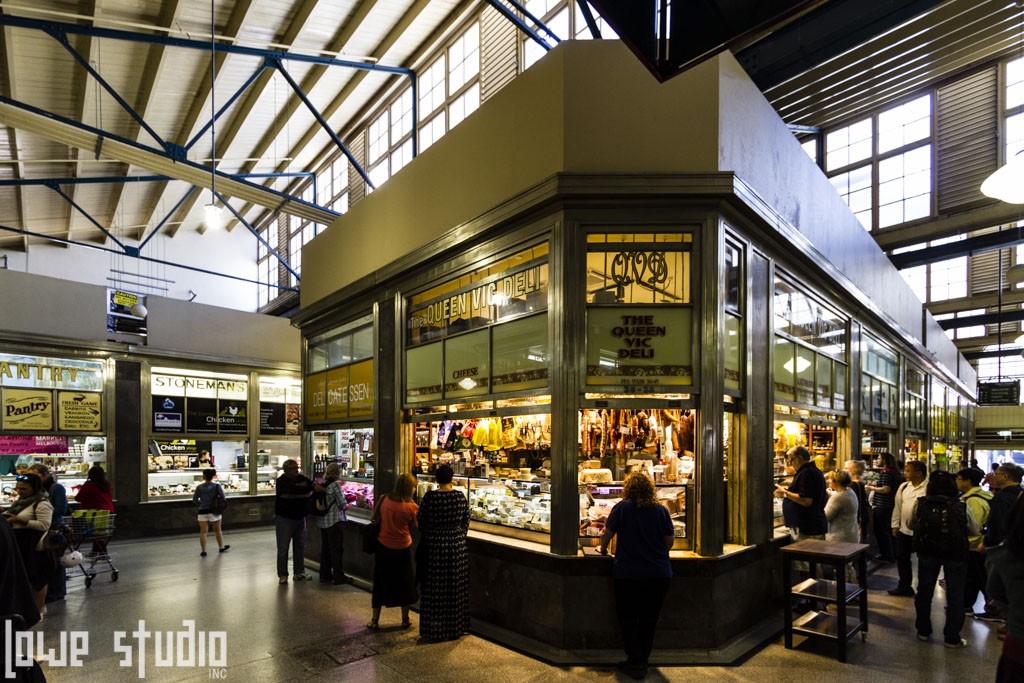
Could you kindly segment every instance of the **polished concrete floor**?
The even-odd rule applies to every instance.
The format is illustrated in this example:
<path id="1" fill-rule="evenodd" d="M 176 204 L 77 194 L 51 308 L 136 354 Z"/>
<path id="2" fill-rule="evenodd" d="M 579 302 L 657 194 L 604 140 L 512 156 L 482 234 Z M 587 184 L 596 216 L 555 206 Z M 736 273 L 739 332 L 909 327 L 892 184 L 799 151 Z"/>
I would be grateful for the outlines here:
<path id="1" fill-rule="evenodd" d="M 349 681 L 490 683 L 557 680 L 612 681 L 629 679 L 607 667 L 557 667 L 472 634 L 448 644 L 420 644 L 415 629 L 400 630 L 398 609 L 384 611 L 380 632 L 368 632 L 364 627 L 370 612 L 370 597 L 364 586 L 332 586 L 313 582 L 278 584 L 274 563 L 274 538 L 271 529 L 228 533 L 229 552 L 201 558 L 195 537 L 111 543 L 110 549 L 119 572 L 116 583 L 108 572 L 99 574 L 88 590 L 81 577 L 70 580 L 67 601 L 51 604 L 45 620 L 35 629 L 59 657 L 61 632 L 88 631 L 88 654 L 81 657 L 81 669 L 43 662 L 47 679 L 58 682 L 105 683 L 140 680 L 138 642 L 146 642 L 144 681 Z M 970 642 L 966 650 L 946 650 L 940 637 L 928 644 L 915 640 L 912 600 L 887 596 L 884 590 L 895 585 L 894 568 L 885 567 L 871 575 L 870 633 L 866 642 L 851 640 L 847 665 L 835 661 L 832 646 L 797 640 L 797 649 L 787 652 L 778 636 L 736 667 L 663 666 L 651 669 L 648 681 L 688 681 L 702 679 L 767 683 L 775 681 L 993 681 L 1000 646 L 992 625 L 969 619 L 962 634 Z M 133 634 L 137 631 L 168 632 L 186 631 L 185 620 L 194 620 L 197 632 L 226 632 L 226 666 L 157 666 L 154 637 L 144 640 Z M 934 606 L 936 629 L 941 632 L 942 606 Z M 115 651 L 117 632 L 124 632 Z"/>

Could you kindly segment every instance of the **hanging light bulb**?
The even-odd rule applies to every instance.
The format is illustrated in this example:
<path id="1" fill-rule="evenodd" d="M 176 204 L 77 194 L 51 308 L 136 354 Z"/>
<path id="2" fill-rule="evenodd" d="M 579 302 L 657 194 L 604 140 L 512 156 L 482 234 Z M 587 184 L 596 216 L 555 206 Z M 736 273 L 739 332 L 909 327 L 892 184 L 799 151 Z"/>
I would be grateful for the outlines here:
<path id="1" fill-rule="evenodd" d="M 223 207 L 218 206 L 212 201 L 208 204 L 204 205 L 204 222 L 208 229 L 213 230 L 218 230 L 224 227 L 225 219 Z"/>
<path id="2" fill-rule="evenodd" d="M 981 192 L 986 196 L 1012 204 L 1024 204 L 1024 151 L 1018 153 L 986 179 L 981 186 Z"/>

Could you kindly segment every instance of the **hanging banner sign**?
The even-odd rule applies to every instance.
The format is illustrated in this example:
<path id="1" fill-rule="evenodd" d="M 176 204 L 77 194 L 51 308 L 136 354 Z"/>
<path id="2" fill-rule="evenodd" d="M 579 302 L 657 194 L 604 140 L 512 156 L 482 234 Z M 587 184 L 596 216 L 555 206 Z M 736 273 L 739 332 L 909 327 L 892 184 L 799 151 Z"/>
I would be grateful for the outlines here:
<path id="1" fill-rule="evenodd" d="M 3 393 L 2 414 L 2 428 L 6 430 L 53 430 L 53 399 L 52 392 L 48 391 L 15 389 L 5 389 Z"/>
<path id="2" fill-rule="evenodd" d="M 101 394 L 94 393 L 58 391 L 57 395 L 58 411 L 58 429 L 70 431 L 100 431 L 102 422 L 101 401 Z"/>

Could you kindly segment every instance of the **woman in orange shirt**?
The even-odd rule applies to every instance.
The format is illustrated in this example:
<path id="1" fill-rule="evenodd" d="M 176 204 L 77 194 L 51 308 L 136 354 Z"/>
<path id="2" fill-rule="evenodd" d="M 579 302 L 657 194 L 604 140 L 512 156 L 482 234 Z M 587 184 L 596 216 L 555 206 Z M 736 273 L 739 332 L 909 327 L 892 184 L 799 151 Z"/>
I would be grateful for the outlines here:
<path id="1" fill-rule="evenodd" d="M 412 500 L 416 485 L 416 479 L 409 473 L 400 475 L 391 492 L 381 500 L 374 512 L 373 521 L 380 524 L 374 568 L 372 599 L 373 616 L 366 627 L 371 630 L 378 630 L 381 608 L 400 606 L 402 611 L 402 628 L 408 628 L 412 625 L 409 616 L 409 608 L 418 598 L 413 567 L 411 531 L 416 530 L 418 506 Z"/>

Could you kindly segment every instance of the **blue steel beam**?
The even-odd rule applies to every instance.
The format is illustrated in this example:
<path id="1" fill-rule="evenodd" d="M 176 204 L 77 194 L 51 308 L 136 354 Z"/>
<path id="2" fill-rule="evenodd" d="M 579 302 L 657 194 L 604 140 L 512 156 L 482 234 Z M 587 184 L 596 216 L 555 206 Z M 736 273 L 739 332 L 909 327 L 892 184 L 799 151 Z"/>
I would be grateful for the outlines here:
<path id="1" fill-rule="evenodd" d="M 31 113 L 54 120 L 79 129 L 100 137 L 109 139 L 154 154 L 167 157 L 164 152 L 142 144 L 134 140 L 92 127 L 85 124 L 41 109 L 8 97 L 0 95 L 0 102 L 4 103 Z M 331 213 L 336 217 L 341 215 L 297 197 L 281 192 L 270 187 L 248 182 L 243 179 L 239 179 L 201 164 L 185 159 L 177 159 L 176 162 L 207 174 L 214 173 L 219 177 L 236 181 L 261 192 L 269 193 L 279 198 L 283 202 L 291 202 Z M 7 15 L 0 15 L 1 19 Z"/>
<path id="2" fill-rule="evenodd" d="M 160 222 L 156 225 L 154 229 L 146 239 L 141 241 L 135 251 L 137 256 L 153 237 L 158 234 L 163 225 L 172 217 L 197 188 L 193 186 L 186 191 L 182 197 Z"/>
<path id="3" fill-rule="evenodd" d="M 97 71 L 74 48 L 69 42 L 66 32 L 56 28 L 45 31 L 66 49 L 72 56 L 97 82 L 103 89 L 107 91 L 124 110 L 166 151 L 171 153 L 171 148 L 168 143 L 151 128 L 144 120 Z"/>
<path id="4" fill-rule="evenodd" d="M 552 46 L 520 17 L 503 4 L 502 0 L 484 0 L 504 16 L 524 33 L 531 38 L 546 50 L 550 50 Z"/>
<path id="5" fill-rule="evenodd" d="M 244 84 L 227 101 L 208 123 L 201 128 L 184 147 L 185 151 L 191 149 L 224 113 L 252 84 L 267 67 L 267 63 L 263 62 Z"/>
<path id="6" fill-rule="evenodd" d="M 557 45 L 562 40 L 545 24 L 536 16 L 529 12 L 525 5 L 518 0 L 507 0 L 515 9 L 523 14 L 525 18 L 537 25 L 540 29 L 554 40 Z"/>
<path id="7" fill-rule="evenodd" d="M 328 133 L 332 140 L 355 167 L 358 172 L 371 189 L 376 189 L 374 184 L 370 179 L 367 173 L 337 134 L 333 130 L 315 106 L 308 98 L 299 85 L 292 77 L 279 60 L 268 60 L 275 69 L 282 74 L 293 90 L 320 124 Z"/>
<path id="8" fill-rule="evenodd" d="M 133 256 L 142 261 L 173 267 L 262 286 L 268 286 L 285 291 L 299 292 L 298 288 L 260 281 L 197 267 L 190 266 L 161 259 L 139 255 Z M 71 246 L 76 246 L 103 252 L 123 255 L 123 252 L 101 245 L 78 242 L 71 240 L 11 227 L 0 224 L 0 230 L 26 236 L 34 237 Z"/>
<path id="9" fill-rule="evenodd" d="M 54 191 L 59 195 L 98 229 L 127 252 L 127 247 L 102 225 L 97 221 L 68 195 L 55 183 L 45 185 Z"/>
<path id="10" fill-rule="evenodd" d="M 5 14 L 0 14 L 0 26 L 8 26 L 43 31 L 58 30 L 74 35 L 80 35 L 153 44 L 229 54 L 234 54 L 264 59 L 269 58 L 332 66 L 338 66 L 369 71 L 378 71 L 398 75 L 414 77 L 415 73 L 412 69 L 319 56 L 298 54 L 281 51 L 201 41 L 91 26 L 39 20 Z"/>
<path id="11" fill-rule="evenodd" d="M 588 0 L 577 0 L 577 4 L 591 33 L 593 39 L 601 39 L 601 34 L 592 10 L 587 1 Z"/>
<path id="12" fill-rule="evenodd" d="M 232 207 L 219 192 L 212 192 L 234 216 L 240 222 L 267 248 L 269 252 L 273 254 L 296 279 L 300 283 L 302 278 L 292 267 L 286 259 L 264 239 L 252 225 L 246 221 L 239 211 Z"/>
<path id="13" fill-rule="evenodd" d="M 39 186 L 47 186 L 54 183 L 62 185 L 144 182 L 161 182 L 177 180 L 168 176 L 158 175 L 138 176 L 83 177 L 46 178 L 42 179 L 16 179 L 0 180 L 0 187 Z M 315 180 L 315 174 L 311 172 L 286 172 L 268 173 L 227 174 L 232 178 L 279 178 L 308 177 Z"/>

